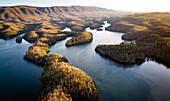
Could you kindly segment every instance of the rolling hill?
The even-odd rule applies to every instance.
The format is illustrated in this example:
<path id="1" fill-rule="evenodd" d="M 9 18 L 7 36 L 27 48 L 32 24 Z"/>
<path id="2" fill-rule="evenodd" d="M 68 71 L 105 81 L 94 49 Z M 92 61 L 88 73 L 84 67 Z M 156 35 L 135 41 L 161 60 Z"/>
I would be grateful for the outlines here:
<path id="1" fill-rule="evenodd" d="M 122 11 L 109 10 L 104 8 L 95 7 L 81 6 L 64 6 L 46 7 L 36 7 L 21 5 L 18 6 L 0 7 L 0 20 L 7 21 L 40 21 L 44 20 L 45 21 L 50 19 L 55 20 L 63 20 L 67 19 L 72 18 L 92 17 L 101 17 L 116 16 L 123 15 L 126 13 Z"/>
<path id="2" fill-rule="evenodd" d="M 72 31 L 84 31 L 85 28 L 89 27 L 94 29 L 100 27 L 104 20 L 111 17 L 120 17 L 124 15 L 130 14 L 132 12 L 119 11 L 106 9 L 104 8 L 97 7 L 91 6 L 93 7 L 85 6 L 65 6 L 45 7 L 36 7 L 21 5 L 17 6 L 0 7 L 0 37 L 6 39 L 8 39 L 16 36 L 23 33 L 31 31 L 35 31 L 39 33 L 56 33 L 62 30 L 66 27 L 68 27 L 72 29 Z"/>
<path id="3" fill-rule="evenodd" d="M 170 37 L 170 12 L 154 12 L 150 13 L 146 13 L 130 15 L 123 17 L 117 18 L 116 20 L 112 18 L 111 17 L 109 21 L 111 24 L 111 26 L 107 28 L 106 29 L 110 31 L 116 31 L 126 33 L 121 37 L 125 40 L 135 40 L 144 35 L 149 34 L 159 34 L 161 36 L 166 37 Z"/>

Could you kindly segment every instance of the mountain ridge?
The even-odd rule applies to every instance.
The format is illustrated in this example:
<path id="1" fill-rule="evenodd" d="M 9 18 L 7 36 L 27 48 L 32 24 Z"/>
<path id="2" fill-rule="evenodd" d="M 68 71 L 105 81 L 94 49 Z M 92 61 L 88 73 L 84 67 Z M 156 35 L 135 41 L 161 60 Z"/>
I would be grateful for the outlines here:
<path id="1" fill-rule="evenodd" d="M 29 6 L 25 5 L 19 5 L 17 6 L 8 6 L 0 7 L 0 21 L 35 21 L 40 21 L 44 19 L 49 20 L 49 19 L 60 20 L 63 18 L 71 18 L 76 17 L 74 18 L 85 17 L 102 17 L 119 16 L 124 15 L 125 13 L 124 11 L 120 11 L 112 10 L 104 8 L 102 8 L 94 6 L 62 6 L 44 7 Z M 128 11 L 127 13 L 129 13 Z"/>

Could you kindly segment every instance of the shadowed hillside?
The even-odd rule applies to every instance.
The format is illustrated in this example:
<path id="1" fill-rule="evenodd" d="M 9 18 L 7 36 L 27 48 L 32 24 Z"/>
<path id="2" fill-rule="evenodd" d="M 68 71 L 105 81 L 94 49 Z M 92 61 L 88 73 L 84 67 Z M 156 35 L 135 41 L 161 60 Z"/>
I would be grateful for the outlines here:
<path id="1" fill-rule="evenodd" d="M 72 29 L 72 31 L 83 31 L 88 27 L 93 28 L 91 29 L 99 28 L 103 22 L 105 20 L 111 17 L 120 17 L 124 15 L 130 14 L 130 12 L 118 11 L 105 9 L 105 8 L 94 7 L 84 6 L 65 6 L 45 7 L 36 7 L 20 5 L 21 6 L 1 7 L 0 8 L 0 37 L 6 39 L 8 39 L 16 36 L 20 34 L 32 31 L 35 31 L 40 34 L 45 33 L 57 33 L 57 32 L 62 30 L 66 27 L 68 27 Z"/>
<path id="2" fill-rule="evenodd" d="M 106 9 L 97 7 L 79 6 L 64 6 L 46 7 L 36 7 L 26 6 L 20 5 L 22 6 L 3 7 L 0 7 L 0 20 L 7 21 L 37 21 L 48 20 L 52 19 L 53 20 L 64 20 L 66 19 L 76 17 L 74 18 L 89 17 L 101 17 L 114 16 L 118 16 L 123 14 L 126 13 L 122 11 L 118 11 L 110 10 Z"/>

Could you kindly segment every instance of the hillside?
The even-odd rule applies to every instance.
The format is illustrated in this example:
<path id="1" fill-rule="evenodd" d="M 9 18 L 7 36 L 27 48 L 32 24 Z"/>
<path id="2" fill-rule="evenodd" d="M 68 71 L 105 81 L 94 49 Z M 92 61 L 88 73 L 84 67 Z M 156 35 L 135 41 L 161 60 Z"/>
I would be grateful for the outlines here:
<path id="1" fill-rule="evenodd" d="M 134 44 L 127 44 L 109 45 L 98 45 L 96 48 L 96 52 L 101 53 L 99 54 L 104 55 L 120 62 L 129 63 L 137 63 L 136 59 L 137 60 L 139 59 L 143 59 L 146 57 L 153 57 L 157 61 L 162 63 L 168 67 L 169 67 L 170 60 L 169 62 L 170 56 L 170 43 L 169 45 L 170 39 L 170 12 L 156 12 L 152 13 L 148 13 L 129 15 L 124 17 L 116 18 L 109 18 L 109 20 L 108 20 L 111 24 L 111 26 L 107 27 L 106 30 L 113 31 L 121 32 L 125 33 L 122 37 L 123 40 L 136 40 Z"/>
<path id="2" fill-rule="evenodd" d="M 62 30 L 66 27 L 68 27 L 72 29 L 72 31 L 83 31 L 88 27 L 92 28 L 96 28 L 100 27 L 104 20 L 105 20 L 111 17 L 120 17 L 124 15 L 130 14 L 130 12 L 118 11 L 105 9 L 105 8 L 94 7 L 84 6 L 65 6 L 45 7 L 36 7 L 20 5 L 21 6 L 1 7 L 0 8 L 0 38 L 9 39 L 18 35 L 24 33 L 31 31 L 35 31 L 40 34 L 45 33 L 57 33 Z"/>
<path id="3" fill-rule="evenodd" d="M 116 19 L 110 18 L 109 21 L 111 24 L 111 26 L 107 28 L 106 29 L 106 30 L 113 31 L 123 32 L 126 34 L 121 37 L 125 40 L 133 40 L 137 39 L 142 36 L 148 34 L 159 34 L 161 36 L 165 37 L 169 37 L 170 35 L 170 12 L 155 12 L 153 13 L 147 13 L 139 14 L 129 15 L 125 17 L 121 17 Z"/>
<path id="4" fill-rule="evenodd" d="M 114 16 L 118 16 L 123 14 L 124 12 L 105 9 L 105 8 L 94 7 L 82 6 L 64 6 L 46 7 L 35 7 L 20 5 L 21 6 L 4 7 L 0 7 L 0 20 L 7 21 L 42 21 L 42 20 L 46 21 L 51 19 L 54 20 L 62 20 L 62 21 L 66 19 L 72 18 L 91 17 L 101 17 Z"/>

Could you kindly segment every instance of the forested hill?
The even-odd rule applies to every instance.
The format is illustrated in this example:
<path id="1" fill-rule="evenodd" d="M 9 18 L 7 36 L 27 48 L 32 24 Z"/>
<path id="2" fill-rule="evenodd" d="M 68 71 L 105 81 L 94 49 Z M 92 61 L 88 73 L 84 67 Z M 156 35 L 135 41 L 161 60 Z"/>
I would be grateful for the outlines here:
<path id="1" fill-rule="evenodd" d="M 36 7 L 30 6 L 20 5 L 18 6 L 14 6 L 0 7 L 0 20 L 7 21 L 35 21 L 50 20 L 48 19 L 55 20 L 64 20 L 69 18 L 73 18 L 90 17 L 102 17 L 119 16 L 128 14 L 131 12 L 127 12 L 121 11 L 111 10 L 103 8 L 91 6 L 64 6 L 46 7 Z"/>

